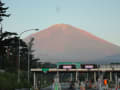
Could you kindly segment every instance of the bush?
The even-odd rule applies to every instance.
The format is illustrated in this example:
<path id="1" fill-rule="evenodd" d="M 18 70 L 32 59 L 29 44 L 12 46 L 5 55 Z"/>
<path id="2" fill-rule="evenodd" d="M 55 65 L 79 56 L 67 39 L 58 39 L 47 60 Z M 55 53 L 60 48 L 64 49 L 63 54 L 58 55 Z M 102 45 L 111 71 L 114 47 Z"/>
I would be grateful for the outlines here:
<path id="1" fill-rule="evenodd" d="M 15 73 L 10 73 L 4 72 L 6 73 L 0 73 L 0 90 L 13 90 L 13 88 L 30 88 L 31 86 L 28 82 L 27 80 L 23 80 L 23 78 L 19 84 L 17 81 L 17 74 Z"/>

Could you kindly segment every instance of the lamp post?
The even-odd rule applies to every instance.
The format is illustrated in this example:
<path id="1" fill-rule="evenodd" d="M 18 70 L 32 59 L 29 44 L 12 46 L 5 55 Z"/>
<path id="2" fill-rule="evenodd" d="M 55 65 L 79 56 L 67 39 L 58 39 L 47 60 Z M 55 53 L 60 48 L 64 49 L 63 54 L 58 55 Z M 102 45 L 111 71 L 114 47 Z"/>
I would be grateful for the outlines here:
<path id="1" fill-rule="evenodd" d="M 28 29 L 30 30 L 26 30 L 20 33 L 18 37 L 19 37 L 18 41 L 19 39 L 18 44 L 18 79 L 17 80 L 19 84 L 20 81 L 20 58 L 21 60 L 20 53 L 21 53 L 20 48 L 20 39 L 22 34 L 26 32 L 32 31 L 35 30 L 33 31 L 38 31 L 40 29 Z M 29 67 L 29 59 L 28 61 L 28 69 Z M 28 71 L 29 73 L 29 68 Z M 28 53 L 29 55 L 29 52 Z M 29 77 L 29 76 L 28 75 L 28 77 Z"/>

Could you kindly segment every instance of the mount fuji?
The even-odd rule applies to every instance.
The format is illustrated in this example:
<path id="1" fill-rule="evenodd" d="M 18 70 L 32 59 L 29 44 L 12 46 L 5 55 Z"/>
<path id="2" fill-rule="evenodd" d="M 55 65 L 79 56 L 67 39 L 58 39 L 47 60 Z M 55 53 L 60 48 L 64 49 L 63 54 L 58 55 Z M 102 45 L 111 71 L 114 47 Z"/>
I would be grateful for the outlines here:
<path id="1" fill-rule="evenodd" d="M 34 42 L 33 48 L 35 51 L 34 53 L 36 57 L 41 59 L 41 61 L 46 62 L 73 62 L 90 63 L 109 63 L 116 60 L 117 61 L 119 61 L 120 59 L 120 57 L 118 57 L 120 54 L 120 47 L 102 39 L 88 32 L 70 25 L 66 24 L 55 24 L 39 32 L 32 34 L 25 38 L 26 43 L 27 42 L 31 40 L 29 39 L 33 37 L 35 39 Z"/>

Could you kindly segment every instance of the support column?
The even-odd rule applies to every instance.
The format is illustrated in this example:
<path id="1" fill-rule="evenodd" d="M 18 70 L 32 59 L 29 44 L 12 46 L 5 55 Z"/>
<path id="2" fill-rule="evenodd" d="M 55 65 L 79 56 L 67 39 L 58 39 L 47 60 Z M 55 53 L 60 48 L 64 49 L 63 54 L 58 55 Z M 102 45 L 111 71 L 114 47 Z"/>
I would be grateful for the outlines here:
<path id="1" fill-rule="evenodd" d="M 110 72 L 110 81 L 112 81 L 112 72 Z"/>
<path id="2" fill-rule="evenodd" d="M 36 75 L 34 71 L 34 90 L 36 87 Z"/>
<path id="3" fill-rule="evenodd" d="M 96 83 L 96 72 L 94 72 L 94 83 Z"/>
<path id="4" fill-rule="evenodd" d="M 117 89 L 118 84 L 118 80 L 117 73 L 116 71 L 115 76 L 116 87 Z"/>
<path id="5" fill-rule="evenodd" d="M 71 82 L 73 80 L 73 76 L 71 72 Z"/>
<path id="6" fill-rule="evenodd" d="M 59 82 L 59 71 L 57 71 L 57 82 Z"/>
<path id="7" fill-rule="evenodd" d="M 78 81 L 78 72 L 76 70 L 76 81 Z"/>
<path id="8" fill-rule="evenodd" d="M 87 71 L 87 82 L 89 77 L 88 73 Z"/>

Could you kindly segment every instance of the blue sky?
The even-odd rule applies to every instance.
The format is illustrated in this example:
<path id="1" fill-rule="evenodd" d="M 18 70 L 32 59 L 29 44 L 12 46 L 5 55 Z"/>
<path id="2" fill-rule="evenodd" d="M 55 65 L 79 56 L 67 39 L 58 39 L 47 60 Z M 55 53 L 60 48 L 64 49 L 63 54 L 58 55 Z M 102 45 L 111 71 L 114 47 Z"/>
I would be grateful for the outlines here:
<path id="1" fill-rule="evenodd" d="M 120 46 L 120 0 L 2 0 L 2 1 L 7 4 L 5 5 L 10 7 L 8 11 L 11 15 L 9 18 L 5 18 L 4 22 L 3 20 L 4 29 L 8 31 L 20 33 L 25 30 L 34 28 L 38 28 L 41 30 L 42 30 L 54 24 L 61 24 L 61 23 L 73 25 L 74 26 L 85 30 L 101 38 Z M 24 33 L 23 37 L 25 37 L 34 32 L 26 32 L 28 33 Z"/>

